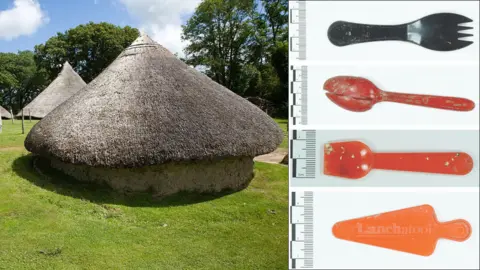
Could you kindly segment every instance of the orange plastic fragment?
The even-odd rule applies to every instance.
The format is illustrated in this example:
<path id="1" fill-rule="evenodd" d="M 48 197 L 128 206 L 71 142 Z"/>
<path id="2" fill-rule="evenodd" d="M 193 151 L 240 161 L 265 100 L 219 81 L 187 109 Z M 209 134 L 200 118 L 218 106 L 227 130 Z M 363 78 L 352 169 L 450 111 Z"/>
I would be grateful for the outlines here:
<path id="1" fill-rule="evenodd" d="M 353 179 L 357 179 L 365 176 L 373 169 L 391 170 L 417 172 L 459 175 L 467 175 L 473 168 L 473 159 L 467 153 L 459 152 L 441 152 L 419 153 L 374 153 L 368 146 L 361 142 L 357 141 L 346 141 L 344 142 L 332 142 L 324 145 L 324 174 L 329 175 Z"/>
<path id="2" fill-rule="evenodd" d="M 471 226 L 466 220 L 460 219 L 454 220 L 447 222 L 439 222 L 436 217 L 433 207 L 429 205 L 423 205 L 414 207 L 339 222 L 333 226 L 332 231 L 335 237 L 340 239 L 410 253 L 425 256 L 431 255 L 435 250 L 438 239 L 443 238 L 460 242 L 468 239 L 471 234 Z"/>

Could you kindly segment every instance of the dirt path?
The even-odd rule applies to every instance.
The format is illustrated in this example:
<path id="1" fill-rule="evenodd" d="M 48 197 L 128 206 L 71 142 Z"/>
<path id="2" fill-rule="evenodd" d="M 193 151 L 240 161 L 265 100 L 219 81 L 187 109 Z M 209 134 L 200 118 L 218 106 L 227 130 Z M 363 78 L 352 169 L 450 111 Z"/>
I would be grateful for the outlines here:
<path id="1" fill-rule="evenodd" d="M 254 161 L 258 161 L 268 163 L 279 164 L 283 159 L 288 152 L 288 149 L 280 148 L 273 152 L 268 154 L 258 156 L 254 158 Z"/>

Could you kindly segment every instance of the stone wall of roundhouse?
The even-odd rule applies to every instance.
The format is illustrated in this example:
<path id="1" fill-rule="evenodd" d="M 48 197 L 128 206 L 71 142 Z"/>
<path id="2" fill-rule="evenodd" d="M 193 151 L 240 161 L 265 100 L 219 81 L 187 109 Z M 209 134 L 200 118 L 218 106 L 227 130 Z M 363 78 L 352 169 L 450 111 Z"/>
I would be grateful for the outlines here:
<path id="1" fill-rule="evenodd" d="M 93 182 L 101 184 L 105 183 L 117 191 L 140 192 L 150 191 L 159 196 L 164 196 L 173 194 L 181 191 L 205 193 L 213 193 L 228 190 L 236 191 L 241 190 L 247 187 L 253 178 L 253 167 L 254 163 L 252 157 L 238 157 L 236 158 L 230 158 L 214 160 L 207 160 L 187 162 L 173 162 L 159 165 L 130 169 L 119 169 L 70 164 L 54 159 L 50 159 L 51 166 L 80 181 L 89 182 Z"/>

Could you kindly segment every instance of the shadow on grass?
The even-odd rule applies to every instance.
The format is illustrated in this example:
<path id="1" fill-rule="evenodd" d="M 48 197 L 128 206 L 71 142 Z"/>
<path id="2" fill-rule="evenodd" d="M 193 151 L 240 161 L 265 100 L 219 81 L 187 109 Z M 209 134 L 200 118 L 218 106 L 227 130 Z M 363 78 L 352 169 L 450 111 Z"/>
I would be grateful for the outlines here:
<path id="1" fill-rule="evenodd" d="M 184 192 L 161 198 L 155 197 L 150 193 L 143 193 L 127 194 L 118 192 L 105 185 L 90 183 L 80 182 L 69 176 L 49 166 L 48 160 L 30 154 L 18 158 L 14 161 L 12 166 L 13 170 L 16 174 L 37 186 L 50 191 L 67 196 L 90 201 L 99 204 L 113 204 L 130 206 L 135 207 L 159 207 L 180 206 L 204 202 L 216 199 L 234 193 L 234 191 L 228 191 L 212 194 L 208 194 L 190 193 Z"/>

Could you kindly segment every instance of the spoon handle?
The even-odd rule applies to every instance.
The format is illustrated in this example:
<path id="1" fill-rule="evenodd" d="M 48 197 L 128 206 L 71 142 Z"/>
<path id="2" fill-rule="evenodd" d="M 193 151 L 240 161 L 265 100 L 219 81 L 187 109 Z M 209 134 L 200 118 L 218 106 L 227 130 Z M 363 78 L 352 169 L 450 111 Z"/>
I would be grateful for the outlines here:
<path id="1" fill-rule="evenodd" d="M 399 40 L 403 41 L 407 40 L 407 24 L 399 25 L 374 25 L 353 23 L 344 21 L 336 21 L 328 28 L 328 37 L 331 43 L 337 46 L 343 46 L 360 43 L 375 41 L 395 40 Z"/>
<path id="2" fill-rule="evenodd" d="M 400 103 L 419 106 L 434 108 L 449 110 L 462 111 L 469 111 L 473 110 L 475 106 L 474 102 L 468 99 L 462 98 L 441 96 L 423 95 L 414 94 L 396 93 L 392 92 L 382 91 L 381 96 L 381 101 L 384 101 Z"/>
<path id="3" fill-rule="evenodd" d="M 391 170 L 417 172 L 434 173 L 443 174 L 464 175 L 468 174 L 473 168 L 473 160 L 468 154 L 461 152 L 434 152 L 432 153 L 374 153 L 374 159 L 372 168 L 375 169 Z"/>
<path id="4" fill-rule="evenodd" d="M 439 237 L 451 240 L 458 241 L 464 241 L 468 239 L 470 237 L 471 233 L 471 226 L 468 221 L 461 219 L 456 219 L 458 220 L 454 220 L 446 222 L 440 222 L 437 226 Z"/>

